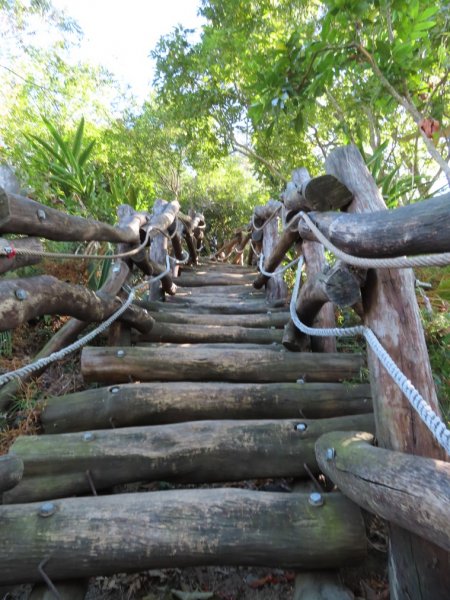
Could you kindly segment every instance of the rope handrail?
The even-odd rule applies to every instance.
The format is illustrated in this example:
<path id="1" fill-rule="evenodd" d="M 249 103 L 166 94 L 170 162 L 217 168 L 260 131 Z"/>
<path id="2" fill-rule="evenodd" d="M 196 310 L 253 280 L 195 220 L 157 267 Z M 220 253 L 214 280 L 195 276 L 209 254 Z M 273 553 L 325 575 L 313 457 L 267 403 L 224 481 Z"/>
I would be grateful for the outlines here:
<path id="1" fill-rule="evenodd" d="M 25 366 L 10 372 L 0 375 L 0 388 L 14 379 L 19 379 L 24 376 L 29 376 L 34 372 L 46 367 L 52 363 L 62 359 L 81 348 L 92 340 L 104 331 L 122 315 L 129 307 L 132 303 L 138 291 L 146 287 L 149 283 L 153 283 L 161 279 L 170 273 L 171 268 L 170 263 L 171 258 L 166 254 L 166 270 L 154 277 L 151 277 L 145 281 L 131 288 L 126 290 L 129 295 L 117 311 L 97 327 L 86 335 L 68 346 L 64 348 Z"/>
<path id="2" fill-rule="evenodd" d="M 261 274 L 270 278 L 283 273 L 288 269 L 298 263 L 301 257 L 301 255 L 296 258 L 283 267 L 277 270 L 278 271 L 269 272 L 265 270 L 263 265 L 264 261 L 264 254 L 261 252 L 259 256 L 259 264 L 258 266 Z"/>
<path id="3" fill-rule="evenodd" d="M 362 325 L 344 328 L 312 328 L 301 322 L 296 311 L 296 302 L 300 287 L 303 264 L 303 256 L 298 264 L 295 283 L 290 304 L 290 316 L 295 326 L 306 335 L 343 337 L 348 336 L 363 335 L 371 348 L 385 369 L 416 411 L 423 422 L 440 445 L 450 456 L 450 431 L 440 417 L 436 414 L 428 403 L 402 372 L 382 345 L 374 333 L 369 327 Z"/>
<path id="4" fill-rule="evenodd" d="M 264 229 L 268 223 L 270 223 L 276 216 L 280 211 L 282 207 L 282 205 L 281 205 L 276 208 L 264 222 L 262 226 L 256 226 L 255 221 L 255 216 L 256 215 L 252 214 L 251 223 L 252 226 L 255 231 L 260 231 Z"/>
<path id="5" fill-rule="evenodd" d="M 302 211 L 299 214 L 324 247 L 346 263 L 357 267 L 366 268 L 408 268 L 434 266 L 445 266 L 450 264 L 450 253 L 431 254 L 412 257 L 378 258 L 364 258 L 351 255 L 341 250 L 337 247 L 324 235 L 307 214 Z"/>

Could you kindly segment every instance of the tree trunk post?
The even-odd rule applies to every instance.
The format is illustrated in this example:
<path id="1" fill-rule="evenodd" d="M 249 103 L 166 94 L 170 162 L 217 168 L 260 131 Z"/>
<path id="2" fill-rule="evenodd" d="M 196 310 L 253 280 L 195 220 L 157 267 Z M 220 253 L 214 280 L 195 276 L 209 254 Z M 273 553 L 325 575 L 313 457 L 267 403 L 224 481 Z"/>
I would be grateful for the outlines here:
<path id="1" fill-rule="evenodd" d="M 152 239 L 150 250 L 150 259 L 157 263 L 165 264 L 167 251 L 167 239 L 163 234 L 159 234 Z M 150 300 L 157 300 L 164 299 L 164 292 L 162 291 L 161 282 L 157 281 L 149 284 L 149 296 Z M 153 208 L 152 216 L 157 216 L 164 212 L 164 210 L 168 203 L 162 199 L 156 199 Z"/>
<path id="2" fill-rule="evenodd" d="M 414 289 L 414 275 L 411 269 L 389 270 L 370 270 L 363 294 L 365 324 L 372 329 L 399 368 L 428 401 L 433 409 L 439 413 L 438 404 L 422 326 Z M 450 567 L 449 553 L 433 544 L 395 525 L 390 525 L 390 550 L 389 563 L 391 596 L 392 600 L 431 600 L 448 597 L 450 586 Z M 444 460 L 444 452 L 437 444 L 406 398 L 369 348 L 368 357 L 377 429 L 377 436 L 380 446 L 398 451 Z M 355 146 L 349 146 L 332 152 L 326 162 L 326 170 L 343 182 L 355 197 L 349 208 L 350 212 L 373 212 L 387 209 L 378 189 L 359 152 Z"/>

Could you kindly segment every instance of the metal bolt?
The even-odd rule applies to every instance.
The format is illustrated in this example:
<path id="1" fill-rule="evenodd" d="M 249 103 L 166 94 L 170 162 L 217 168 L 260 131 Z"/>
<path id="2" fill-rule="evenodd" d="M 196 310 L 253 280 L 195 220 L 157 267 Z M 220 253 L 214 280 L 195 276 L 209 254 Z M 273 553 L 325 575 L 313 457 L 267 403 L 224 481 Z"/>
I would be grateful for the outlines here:
<path id="1" fill-rule="evenodd" d="M 125 355 L 125 351 L 123 350 L 118 350 L 116 354 L 117 357 L 119 358 L 123 358 Z"/>
<path id="2" fill-rule="evenodd" d="M 334 448 L 330 447 L 331 448 L 327 448 L 326 453 L 326 460 L 329 461 L 333 460 L 336 456 L 336 452 Z"/>
<path id="3" fill-rule="evenodd" d="M 109 389 L 110 393 L 115 394 L 119 392 L 120 388 L 117 386 L 115 386 Z"/>
<path id="4" fill-rule="evenodd" d="M 295 425 L 295 429 L 302 432 L 306 431 L 307 427 L 307 424 L 302 422 Z"/>
<path id="5" fill-rule="evenodd" d="M 270 326 L 271 331 L 272 330 L 275 330 L 277 328 L 274 326 Z"/>
<path id="6" fill-rule="evenodd" d="M 44 517 L 49 517 L 53 515 L 56 511 L 56 505 L 52 502 L 45 502 L 40 506 L 39 511 L 39 516 Z"/>
<path id="7" fill-rule="evenodd" d="M 118 273 L 120 270 L 120 264 L 114 264 L 114 265 L 112 269 L 113 273 Z"/>
<path id="8" fill-rule="evenodd" d="M 271 316 L 272 315 L 272 311 L 267 311 L 267 316 Z"/>
<path id="9" fill-rule="evenodd" d="M 85 432 L 82 437 L 83 441 L 89 442 L 94 440 L 95 438 L 94 434 L 91 432 Z"/>
<path id="10" fill-rule="evenodd" d="M 308 501 L 311 506 L 318 507 L 322 506 L 324 504 L 324 500 L 322 495 L 318 492 L 314 492 L 309 495 L 309 497 Z"/>
<path id="11" fill-rule="evenodd" d="M 25 300 L 27 297 L 27 292 L 23 289 L 20 288 L 15 291 L 15 297 L 21 301 Z"/>
<path id="12" fill-rule="evenodd" d="M 38 209 L 37 212 L 37 216 L 40 221 L 42 221 L 46 220 L 46 214 L 44 210 L 42 209 Z"/>
<path id="13" fill-rule="evenodd" d="M 296 383 L 300 384 L 304 384 L 305 382 L 306 381 L 302 378 L 299 379 L 298 380 L 297 378 Z"/>

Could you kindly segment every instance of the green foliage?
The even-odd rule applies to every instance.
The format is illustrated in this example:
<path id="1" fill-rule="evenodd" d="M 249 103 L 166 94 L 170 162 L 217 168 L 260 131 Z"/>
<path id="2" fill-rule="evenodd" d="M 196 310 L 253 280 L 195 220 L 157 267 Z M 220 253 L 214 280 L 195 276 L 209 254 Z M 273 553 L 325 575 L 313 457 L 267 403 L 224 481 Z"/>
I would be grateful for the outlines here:
<path id="1" fill-rule="evenodd" d="M 44 122 L 51 137 L 53 143 L 49 143 L 44 139 L 36 135 L 29 135 L 28 139 L 36 152 L 36 157 L 44 173 L 48 171 L 50 175 L 50 183 L 57 197 L 60 193 L 70 202 L 74 200 L 80 204 L 83 210 L 87 212 L 87 205 L 91 205 L 94 197 L 95 184 L 92 172 L 87 167 L 87 162 L 92 152 L 95 142 L 93 141 L 83 146 L 84 118 L 80 120 L 72 139 L 64 139 L 52 123 L 43 117 Z"/>

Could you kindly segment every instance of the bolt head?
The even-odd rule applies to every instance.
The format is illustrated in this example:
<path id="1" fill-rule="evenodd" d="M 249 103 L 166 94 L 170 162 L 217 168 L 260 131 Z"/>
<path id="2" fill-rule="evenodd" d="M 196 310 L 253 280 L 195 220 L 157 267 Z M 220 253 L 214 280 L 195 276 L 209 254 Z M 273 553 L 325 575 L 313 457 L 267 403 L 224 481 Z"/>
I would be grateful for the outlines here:
<path id="1" fill-rule="evenodd" d="M 115 394 L 119 392 L 120 388 L 117 386 L 113 386 L 115 387 L 111 387 L 109 391 L 111 392 L 109 393 Z"/>
<path id="2" fill-rule="evenodd" d="M 27 293 L 25 290 L 20 288 L 15 291 L 15 297 L 21 301 L 22 301 L 26 299 L 28 294 Z"/>
<path id="3" fill-rule="evenodd" d="M 306 431 L 307 427 L 307 424 L 302 422 L 303 423 L 300 423 L 296 424 L 295 429 L 302 432 Z"/>
<path id="4" fill-rule="evenodd" d="M 119 358 L 123 358 L 125 355 L 125 351 L 123 350 L 118 350 L 116 354 L 117 357 Z"/>
<path id="5" fill-rule="evenodd" d="M 42 209 L 38 209 L 37 212 L 37 216 L 40 221 L 42 221 L 46 220 L 46 214 L 44 210 Z"/>
<path id="6" fill-rule="evenodd" d="M 113 273 L 118 273 L 120 270 L 120 265 L 118 264 L 114 264 L 113 268 L 112 269 Z"/>
<path id="7" fill-rule="evenodd" d="M 272 311 L 267 311 L 267 315 L 270 316 L 272 315 Z"/>
<path id="8" fill-rule="evenodd" d="M 45 518 L 52 516 L 56 511 L 56 505 L 52 502 L 45 502 L 40 506 L 38 515 Z"/>
<path id="9" fill-rule="evenodd" d="M 85 432 L 82 437 L 83 441 L 88 442 L 93 441 L 95 438 L 94 434 L 91 432 Z"/>
<path id="10" fill-rule="evenodd" d="M 299 379 L 298 380 L 297 378 L 296 383 L 300 384 L 304 384 L 305 382 L 306 381 L 302 378 Z"/>
<path id="11" fill-rule="evenodd" d="M 314 492 L 309 495 L 309 497 L 308 501 L 311 506 L 318 507 L 322 506 L 324 503 L 323 495 L 317 492 Z"/>
<path id="12" fill-rule="evenodd" d="M 329 461 L 333 460 L 335 458 L 336 454 L 336 452 L 334 448 L 330 447 L 331 448 L 327 448 L 326 453 L 326 460 Z"/>

